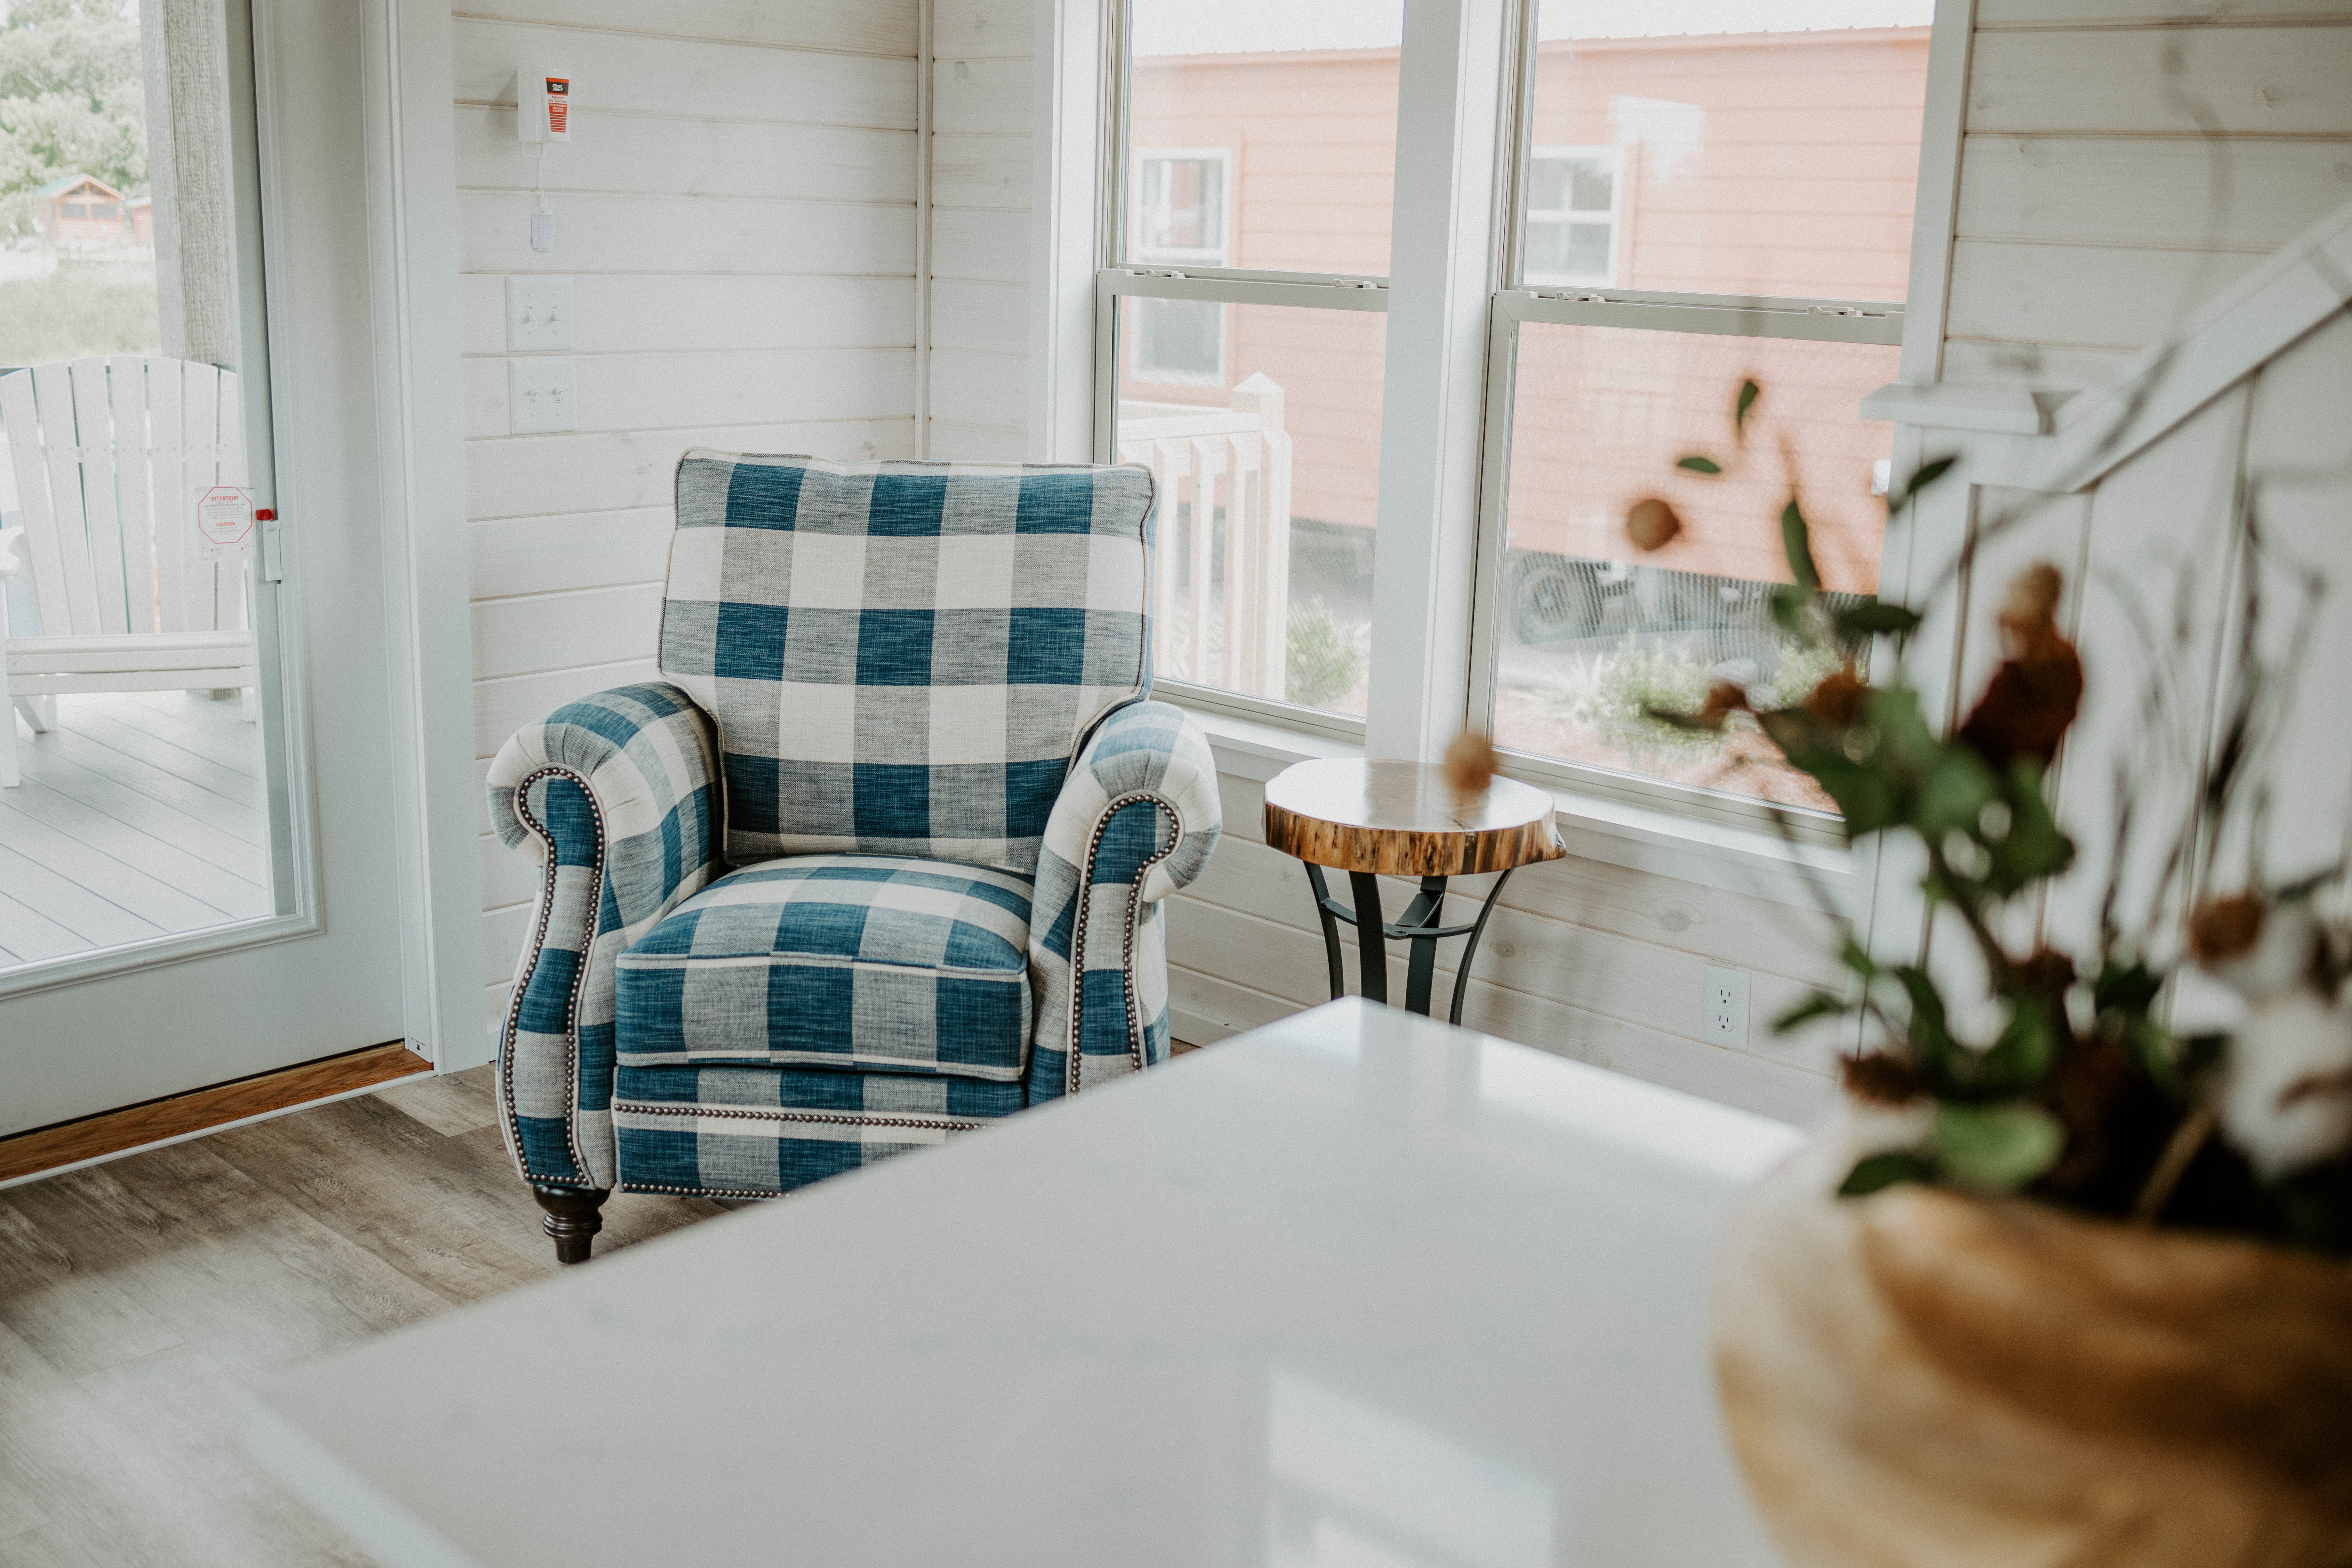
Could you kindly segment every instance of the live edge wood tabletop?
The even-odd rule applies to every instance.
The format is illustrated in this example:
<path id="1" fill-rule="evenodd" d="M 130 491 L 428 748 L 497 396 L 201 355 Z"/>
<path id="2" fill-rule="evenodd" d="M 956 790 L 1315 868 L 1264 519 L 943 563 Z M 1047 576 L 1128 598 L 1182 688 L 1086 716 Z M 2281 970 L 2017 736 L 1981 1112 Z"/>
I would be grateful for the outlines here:
<path id="1" fill-rule="evenodd" d="M 1308 761 L 1286 769 L 1265 787 L 1265 842 L 1304 862 L 1325 936 L 1332 996 L 1344 995 L 1344 968 L 1337 924 L 1344 921 L 1358 929 L 1363 996 L 1387 1000 L 1386 938 L 1410 942 L 1406 1008 L 1427 1015 L 1438 939 L 1465 936 L 1450 1016 L 1459 1024 L 1477 939 L 1512 869 L 1565 856 L 1549 793 L 1498 775 L 1475 793 L 1456 792 L 1436 766 L 1406 762 L 1348 758 Z M 1449 927 L 1442 923 L 1446 882 L 1452 876 L 1500 872 L 1472 925 Z M 1421 891 L 1394 924 L 1382 918 L 1377 878 L 1381 875 L 1418 877 Z M 1326 867 L 1349 873 L 1356 901 L 1353 910 L 1332 900 L 1323 873 Z"/>

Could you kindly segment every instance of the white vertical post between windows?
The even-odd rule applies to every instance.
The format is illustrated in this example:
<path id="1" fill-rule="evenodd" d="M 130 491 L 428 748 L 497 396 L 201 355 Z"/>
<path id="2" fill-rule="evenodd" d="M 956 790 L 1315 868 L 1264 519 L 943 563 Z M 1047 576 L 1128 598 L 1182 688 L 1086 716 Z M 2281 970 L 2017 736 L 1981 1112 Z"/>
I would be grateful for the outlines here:
<path id="1" fill-rule="evenodd" d="M 1408 0 L 1402 56 L 1380 480 L 1366 751 L 1375 756 L 1426 761 L 1438 755 L 1464 721 L 1467 691 L 1487 327 L 1498 240 L 1493 211 L 1510 5 L 1506 0 Z"/>
<path id="2" fill-rule="evenodd" d="M 1105 165 L 1116 95 L 1108 61 L 1116 42 L 1117 0 L 1046 0 L 1036 6 L 1032 240 L 1034 260 L 1030 317 L 1029 461 L 1083 462 L 1094 460 L 1096 410 L 1096 271 L 1106 258 L 1100 254 L 1105 186 L 1114 173 Z"/>

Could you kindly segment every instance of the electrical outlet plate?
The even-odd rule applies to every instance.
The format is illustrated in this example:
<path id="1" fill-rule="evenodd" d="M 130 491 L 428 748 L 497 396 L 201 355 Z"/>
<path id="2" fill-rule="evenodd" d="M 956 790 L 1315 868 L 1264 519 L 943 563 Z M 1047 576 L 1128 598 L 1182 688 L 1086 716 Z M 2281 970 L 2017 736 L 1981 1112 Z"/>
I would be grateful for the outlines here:
<path id="1" fill-rule="evenodd" d="M 576 430 L 577 426 L 574 363 L 570 358 L 533 358 L 509 360 L 510 434 L 523 434 Z"/>
<path id="2" fill-rule="evenodd" d="M 1728 966 L 1707 965 L 1704 973 L 1701 1038 L 1712 1044 L 1736 1049 L 1746 1047 L 1748 1037 L 1749 973 Z"/>
<path id="3" fill-rule="evenodd" d="M 506 346 L 509 353 L 571 352 L 573 348 L 573 280 L 569 277 L 526 276 L 509 275 L 506 279 Z"/>

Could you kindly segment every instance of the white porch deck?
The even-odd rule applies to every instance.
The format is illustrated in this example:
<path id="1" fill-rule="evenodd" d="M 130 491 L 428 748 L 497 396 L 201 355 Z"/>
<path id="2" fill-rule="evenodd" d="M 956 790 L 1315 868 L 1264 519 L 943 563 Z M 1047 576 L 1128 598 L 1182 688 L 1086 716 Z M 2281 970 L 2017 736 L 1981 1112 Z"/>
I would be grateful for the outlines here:
<path id="1" fill-rule="evenodd" d="M 137 694 L 59 696 L 57 726 L 38 736 L 18 728 L 23 784 L 0 791 L 0 965 L 26 963 L 268 914 L 271 910 L 268 835 L 258 726 L 243 721 L 241 701 L 172 691 Z"/>

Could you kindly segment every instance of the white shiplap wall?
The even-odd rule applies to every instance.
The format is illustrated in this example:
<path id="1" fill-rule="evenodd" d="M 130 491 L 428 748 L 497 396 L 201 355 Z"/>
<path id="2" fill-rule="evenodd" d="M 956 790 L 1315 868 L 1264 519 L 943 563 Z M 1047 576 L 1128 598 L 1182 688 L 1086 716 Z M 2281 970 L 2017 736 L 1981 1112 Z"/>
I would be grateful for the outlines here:
<path id="1" fill-rule="evenodd" d="M 1026 413 L 1030 398 L 1031 218 L 1034 151 L 1032 121 L 1034 19 L 1034 0 L 933 0 L 929 389 L 929 456 L 1020 461 L 1028 456 Z"/>
<path id="2" fill-rule="evenodd" d="M 478 755 L 484 765 L 511 731 L 573 696 L 651 675 L 676 458 L 689 447 L 813 452 L 848 459 L 913 455 L 916 374 L 917 0 L 470 0 L 456 13 L 456 93 Z M 553 273 L 574 279 L 577 433 L 508 435 L 503 280 L 513 273 Z M 531 165 L 515 139 L 512 79 L 519 66 L 572 74 L 577 85 L 575 141 L 546 153 L 545 186 L 555 217 L 555 249 L 529 249 Z M 529 863 L 486 835 L 481 842 L 492 1016 L 501 1008 L 533 891 Z"/>
<path id="3" fill-rule="evenodd" d="M 1957 215 L 1943 379 L 2063 388 L 2090 387 L 2303 228 L 2352 195 L 2352 5 L 2332 0 L 1978 0 Z"/>

